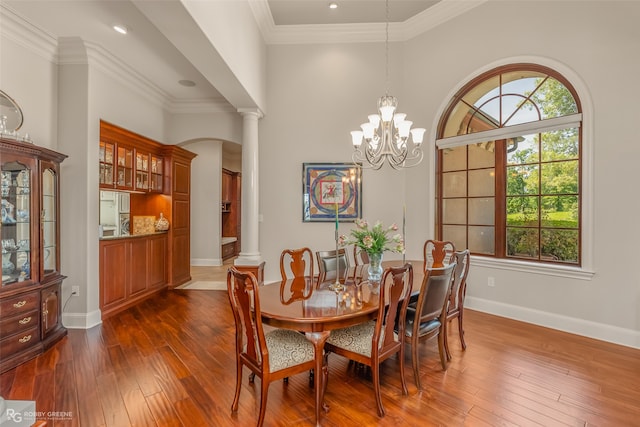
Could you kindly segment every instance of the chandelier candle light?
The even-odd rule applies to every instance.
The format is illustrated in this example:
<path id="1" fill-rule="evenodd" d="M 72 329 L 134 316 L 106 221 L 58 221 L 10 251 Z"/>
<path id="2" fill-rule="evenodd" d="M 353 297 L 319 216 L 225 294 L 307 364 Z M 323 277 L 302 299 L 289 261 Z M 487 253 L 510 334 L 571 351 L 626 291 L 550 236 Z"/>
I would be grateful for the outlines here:
<path id="1" fill-rule="evenodd" d="M 351 133 L 354 150 L 352 157 L 354 163 L 364 162 L 369 163 L 368 167 L 376 170 L 380 169 L 386 160 L 392 168 L 397 170 L 418 165 L 423 160 L 423 154 L 421 146 L 425 132 L 424 128 L 411 128 L 413 122 L 406 120 L 406 113 L 396 113 L 398 102 L 396 97 L 388 94 L 389 78 L 389 0 L 386 0 L 386 35 L 385 42 L 386 64 L 386 81 L 387 89 L 386 94 L 378 99 L 378 114 L 372 114 L 368 116 L 369 122 L 362 124 L 360 130 L 352 131 Z M 409 148 L 409 135 L 411 135 L 412 143 L 412 149 Z"/>

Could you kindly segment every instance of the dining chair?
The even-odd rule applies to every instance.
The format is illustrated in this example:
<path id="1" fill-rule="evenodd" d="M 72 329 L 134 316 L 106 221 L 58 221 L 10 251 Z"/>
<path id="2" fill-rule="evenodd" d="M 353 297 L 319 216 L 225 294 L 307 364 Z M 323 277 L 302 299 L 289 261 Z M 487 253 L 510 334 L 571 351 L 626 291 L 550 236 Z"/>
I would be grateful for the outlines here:
<path id="1" fill-rule="evenodd" d="M 346 251 L 343 247 L 337 250 L 337 257 L 336 254 L 336 250 L 322 251 L 317 251 L 316 255 L 318 263 L 319 275 L 317 286 L 319 286 L 323 283 L 336 280 L 336 274 L 339 274 L 339 278 L 340 282 L 344 282 L 347 277 L 350 266 L 349 261 Z"/>
<path id="2" fill-rule="evenodd" d="M 404 342 L 409 343 L 411 347 L 411 356 L 414 375 L 417 388 L 421 389 L 419 374 L 419 357 L 418 352 L 420 341 L 425 341 L 438 336 L 438 345 L 441 363 L 444 371 L 448 367 L 444 348 L 446 313 L 449 295 L 451 290 L 452 276 L 456 263 L 451 263 L 445 267 L 439 268 L 429 268 L 425 273 L 421 286 L 416 307 L 408 307 L 406 311 L 406 320 L 404 333 L 398 328 L 398 334 L 404 336 Z"/>
<path id="3" fill-rule="evenodd" d="M 383 273 L 379 294 L 380 302 L 375 320 L 332 331 L 325 344 L 325 354 L 327 358 L 330 353 L 335 353 L 361 364 L 369 366 L 372 372 L 372 378 L 379 417 L 384 417 L 385 412 L 380 393 L 380 363 L 397 353 L 403 395 L 408 394 L 404 372 L 404 344 L 402 338 L 404 331 L 404 321 L 410 294 L 413 284 L 413 270 L 411 264 L 408 263 L 401 267 L 389 267 Z M 397 313 L 400 315 L 399 334 L 394 333 L 394 327 Z"/>
<path id="4" fill-rule="evenodd" d="M 362 279 L 364 271 L 367 267 L 370 262 L 368 253 L 357 246 L 353 245 L 353 254 L 354 264 L 353 275 L 353 279 Z"/>
<path id="5" fill-rule="evenodd" d="M 429 267 L 440 268 L 446 264 L 450 263 L 455 251 L 455 245 L 450 241 L 443 241 L 430 239 L 425 241 L 423 249 L 423 258 L 425 271 Z"/>
<path id="6" fill-rule="evenodd" d="M 280 258 L 280 269 L 282 281 L 281 284 L 281 298 L 283 302 L 310 298 L 313 291 L 314 271 L 314 260 L 312 251 L 307 247 L 296 249 L 286 249 L 282 251 Z"/>
<path id="7" fill-rule="evenodd" d="M 452 285 L 447 308 L 446 323 L 445 327 L 446 331 L 445 336 L 445 349 L 448 361 L 452 359 L 448 343 L 448 331 L 450 323 L 453 319 L 457 318 L 458 324 L 459 337 L 461 342 L 462 349 L 466 350 L 466 344 L 464 339 L 463 318 L 464 301 L 466 293 L 466 279 L 469 271 L 470 261 L 470 251 L 466 249 L 462 251 L 455 251 L 453 259 L 457 265 L 453 272 Z"/>
<path id="8" fill-rule="evenodd" d="M 260 406 L 257 427 L 263 426 L 265 414 L 269 384 L 276 380 L 313 369 L 315 362 L 315 354 L 313 345 L 304 336 L 296 331 L 276 328 L 265 334 L 263 328 L 261 316 L 258 284 L 253 274 L 239 271 L 234 267 L 230 267 L 227 274 L 227 287 L 230 304 L 233 312 L 236 329 L 236 383 L 234 399 L 231 408 L 233 413 L 237 411 L 241 388 L 243 367 L 246 366 L 253 374 L 261 379 Z"/>

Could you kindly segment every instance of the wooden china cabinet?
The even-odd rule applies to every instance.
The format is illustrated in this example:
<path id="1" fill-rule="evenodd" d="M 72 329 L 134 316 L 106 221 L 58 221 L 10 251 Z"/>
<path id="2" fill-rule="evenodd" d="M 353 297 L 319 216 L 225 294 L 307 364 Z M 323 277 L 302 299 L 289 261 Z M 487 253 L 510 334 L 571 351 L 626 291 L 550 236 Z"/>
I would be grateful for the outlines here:
<path id="1" fill-rule="evenodd" d="M 0 230 L 0 237 L 2 244 L 2 285 L 0 289 L 0 372 L 4 372 L 38 355 L 50 347 L 67 333 L 61 322 L 61 284 L 65 277 L 60 272 L 59 178 L 60 164 L 67 156 L 33 144 L 0 138 L 0 150 L 2 219 Z"/>

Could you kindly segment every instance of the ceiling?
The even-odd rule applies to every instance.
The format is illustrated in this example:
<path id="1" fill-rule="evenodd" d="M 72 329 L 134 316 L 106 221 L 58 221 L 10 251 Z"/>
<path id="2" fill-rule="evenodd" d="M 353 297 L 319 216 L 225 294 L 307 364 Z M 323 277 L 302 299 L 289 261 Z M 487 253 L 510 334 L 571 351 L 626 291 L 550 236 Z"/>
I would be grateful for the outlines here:
<path id="1" fill-rule="evenodd" d="M 0 6 L 47 33 L 54 40 L 60 37 L 78 37 L 104 49 L 146 80 L 171 102 L 207 102 L 221 104 L 234 103 L 230 96 L 225 98 L 214 86 L 172 43 L 169 36 L 161 32 L 152 22 L 158 22 L 158 13 L 170 13 L 171 9 L 162 7 L 172 3 L 177 4 L 177 0 L 2 0 Z M 385 22 L 386 10 L 384 0 L 334 0 L 340 6 L 335 11 L 328 8 L 329 0 L 250 0 L 253 10 L 262 8 L 266 13 L 255 16 L 257 20 L 269 21 L 277 29 L 292 26 L 308 26 L 315 28 L 327 24 L 356 24 Z M 431 0 L 391 0 L 389 4 L 389 22 L 403 22 L 440 2 Z M 124 22 L 129 29 L 129 34 L 123 36 L 112 30 L 112 24 Z M 192 80 L 196 86 L 188 87 L 179 84 L 179 80 Z M 150 9 L 154 9 L 154 21 L 151 17 Z"/>
<path id="2" fill-rule="evenodd" d="M 307 25 L 381 23 L 386 22 L 386 0 L 333 0 L 339 7 L 335 9 L 329 9 L 330 0 L 268 0 L 268 5 L 275 25 Z M 440 0 L 390 0 L 389 5 L 389 22 L 403 22 L 437 4 Z"/>

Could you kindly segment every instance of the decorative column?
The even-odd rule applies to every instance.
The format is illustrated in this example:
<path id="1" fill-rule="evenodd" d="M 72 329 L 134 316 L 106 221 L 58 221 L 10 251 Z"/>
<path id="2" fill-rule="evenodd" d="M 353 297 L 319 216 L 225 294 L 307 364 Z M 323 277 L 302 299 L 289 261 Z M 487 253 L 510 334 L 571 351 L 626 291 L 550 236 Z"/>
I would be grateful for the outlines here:
<path id="1" fill-rule="evenodd" d="M 257 108 L 242 108 L 238 110 L 243 119 L 242 153 L 241 222 L 241 251 L 233 264 L 239 269 L 253 272 L 261 284 L 262 280 L 264 263 L 259 251 L 259 193 L 258 120 L 263 117 L 262 112 Z"/>

